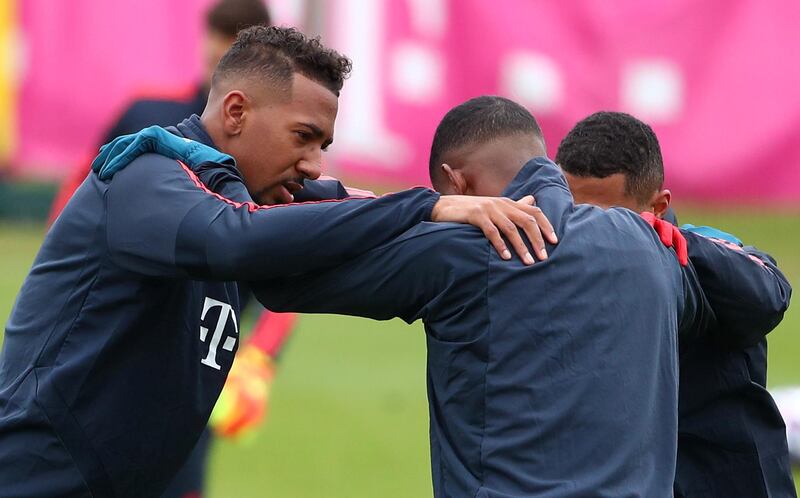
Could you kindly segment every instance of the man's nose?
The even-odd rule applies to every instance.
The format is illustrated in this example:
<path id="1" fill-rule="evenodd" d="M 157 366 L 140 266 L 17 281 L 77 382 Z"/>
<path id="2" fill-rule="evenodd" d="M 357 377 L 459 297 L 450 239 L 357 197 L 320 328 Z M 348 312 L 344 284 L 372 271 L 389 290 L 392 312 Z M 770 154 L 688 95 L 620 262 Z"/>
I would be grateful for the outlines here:
<path id="1" fill-rule="evenodd" d="M 304 179 L 315 180 L 320 177 L 322 172 L 321 161 L 314 161 L 306 159 L 301 159 L 297 165 L 297 169 Z"/>

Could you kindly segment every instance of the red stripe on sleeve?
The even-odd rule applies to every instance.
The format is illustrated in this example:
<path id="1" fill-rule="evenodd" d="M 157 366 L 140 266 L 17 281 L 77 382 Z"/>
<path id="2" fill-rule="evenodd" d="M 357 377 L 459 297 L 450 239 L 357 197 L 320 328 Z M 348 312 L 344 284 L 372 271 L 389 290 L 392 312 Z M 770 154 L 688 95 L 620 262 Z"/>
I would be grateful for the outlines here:
<path id="1" fill-rule="evenodd" d="M 284 204 L 270 205 L 260 205 L 253 202 L 238 202 L 227 198 L 217 193 L 212 191 L 205 186 L 195 173 L 187 165 L 180 161 L 177 161 L 193 183 L 200 189 L 206 193 L 215 197 L 221 201 L 233 206 L 236 208 L 246 207 L 250 213 L 260 210 L 272 209 L 295 205 L 302 205 L 326 203 L 334 203 L 347 201 L 349 199 L 335 199 Z"/>
<path id="2" fill-rule="evenodd" d="M 177 161 L 193 183 L 203 191 L 215 197 L 220 200 L 237 208 L 246 207 L 250 213 L 260 210 L 273 209 L 295 205 L 304 205 L 326 203 L 336 203 L 367 198 L 378 198 L 372 192 L 356 189 L 352 189 L 353 191 L 361 192 L 365 195 L 357 195 L 352 198 L 340 199 L 332 199 L 273 205 L 260 205 L 253 202 L 247 202 L 243 203 L 231 200 L 207 188 L 193 171 L 187 165 L 180 161 Z M 416 186 L 411 189 L 419 189 L 431 190 L 427 187 L 421 186 Z M 391 195 L 391 192 L 379 197 Z M 352 190 L 347 188 L 348 194 Z"/>

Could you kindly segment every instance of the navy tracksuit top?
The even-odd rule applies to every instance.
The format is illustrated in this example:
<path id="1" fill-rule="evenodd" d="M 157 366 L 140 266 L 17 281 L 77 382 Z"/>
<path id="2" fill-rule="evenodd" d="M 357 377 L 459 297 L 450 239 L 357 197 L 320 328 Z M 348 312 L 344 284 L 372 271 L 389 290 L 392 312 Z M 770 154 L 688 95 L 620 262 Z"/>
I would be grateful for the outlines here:
<path id="1" fill-rule="evenodd" d="M 605 210 L 585 205 L 575 206 L 560 169 L 543 157 L 527 163 L 503 194 L 516 199 L 531 193 L 555 227 L 560 243 L 548 247 L 549 259 L 529 267 L 500 260 L 479 231 L 466 226 L 423 223 L 390 242 L 330 271 L 271 281 L 253 289 L 264 305 L 278 311 L 337 313 L 384 319 L 423 320 L 427 337 L 431 459 L 435 497 L 501 498 L 520 497 L 671 497 L 676 459 L 678 404 L 678 340 L 711 340 L 723 346 L 757 340 L 776 324 L 772 293 L 742 306 L 737 302 L 748 289 L 764 290 L 772 278 L 744 255 L 702 237 L 686 234 L 696 261 L 682 270 L 671 252 L 663 247 L 653 230 L 635 213 L 622 209 Z M 710 285 L 714 299 L 707 299 L 699 287 L 698 272 L 707 275 L 720 264 L 731 268 Z M 752 312 L 745 320 L 738 314 Z"/>
<path id="2" fill-rule="evenodd" d="M 738 309 L 738 313 L 728 318 L 744 327 L 752 327 L 752 334 L 744 336 L 739 344 L 721 347 L 718 341 L 702 336 L 684 340 L 680 347 L 679 416 L 678 455 L 674 490 L 676 498 L 724 498 L 743 495 L 749 498 L 796 497 L 783 418 L 767 389 L 767 341 L 764 335 L 777 325 L 788 307 L 792 291 L 791 286 L 771 256 L 749 245 L 740 249 L 752 257 L 749 261 L 743 257 L 731 258 L 719 255 L 726 252 L 719 246 L 689 243 L 689 253 L 705 291 L 713 299 L 726 294 L 722 288 L 730 284 L 729 277 L 732 273 L 738 279 L 741 294 L 726 296 L 729 301 L 716 304 L 732 310 Z M 666 217 L 673 223 L 678 223 L 671 209 Z M 690 240 L 698 240 L 698 235 L 686 233 Z"/>
<path id="3" fill-rule="evenodd" d="M 223 384 L 238 344 L 239 302 L 235 280 L 256 280 L 289 275 L 348 260 L 397 236 L 428 217 L 439 194 L 427 189 L 415 189 L 379 198 L 269 207 L 254 206 L 236 169 L 208 163 L 193 170 L 163 156 L 146 153 L 105 183 L 90 173 L 47 234 L 7 323 L 0 365 L 0 497 L 96 497 L 138 498 L 158 496 L 184 461 L 203 430 Z M 210 140 L 195 117 L 178 126 L 181 135 L 210 144 Z"/>
<path id="4" fill-rule="evenodd" d="M 745 252 L 761 261 L 762 265 L 738 256 L 735 260 L 725 257 L 729 252 L 718 245 L 709 247 L 691 242 L 700 236 L 689 234 L 689 253 L 707 295 L 712 302 L 729 283 L 718 275 L 736 274 L 740 282 L 746 283 L 739 296 L 730 296 L 726 302 L 712 303 L 716 306 L 738 311 L 728 319 L 753 333 L 723 348 L 714 337 L 699 336 L 682 341 L 680 352 L 679 426 L 675 498 L 725 498 L 729 497 L 768 498 L 773 497 L 790 498 L 796 496 L 786 437 L 785 423 L 767 388 L 767 342 L 764 336 L 779 322 L 789 304 L 791 287 L 770 256 L 751 247 L 744 247 Z"/>

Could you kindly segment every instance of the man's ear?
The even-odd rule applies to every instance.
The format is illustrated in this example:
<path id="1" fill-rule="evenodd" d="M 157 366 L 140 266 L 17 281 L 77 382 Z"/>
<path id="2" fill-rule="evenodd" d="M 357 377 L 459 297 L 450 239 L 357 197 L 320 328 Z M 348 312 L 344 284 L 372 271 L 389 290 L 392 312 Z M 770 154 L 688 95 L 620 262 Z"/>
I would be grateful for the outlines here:
<path id="1" fill-rule="evenodd" d="M 447 184 L 447 192 L 441 192 L 446 194 L 461 195 L 465 195 L 467 188 L 467 183 L 462 172 L 456 169 L 455 170 L 449 165 L 444 163 L 440 166 L 445 176 Z"/>
<path id="2" fill-rule="evenodd" d="M 228 136 L 240 135 L 245 116 L 245 112 L 249 104 L 249 100 L 245 94 L 238 90 L 233 90 L 224 96 L 222 105 L 223 121 L 223 129 Z"/>
<path id="3" fill-rule="evenodd" d="M 671 193 L 668 189 L 664 189 L 655 193 L 652 198 L 650 204 L 652 210 L 656 217 L 661 218 L 663 217 L 669 207 L 671 200 Z"/>

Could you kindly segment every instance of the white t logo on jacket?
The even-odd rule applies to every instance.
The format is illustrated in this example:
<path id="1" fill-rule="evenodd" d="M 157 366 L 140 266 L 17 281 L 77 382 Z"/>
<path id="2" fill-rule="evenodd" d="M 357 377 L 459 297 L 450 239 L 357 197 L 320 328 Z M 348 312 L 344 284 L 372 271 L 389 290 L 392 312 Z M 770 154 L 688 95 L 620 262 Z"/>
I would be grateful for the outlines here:
<path id="1" fill-rule="evenodd" d="M 238 326 L 235 313 L 231 305 L 208 297 L 206 296 L 200 320 L 204 320 L 206 315 L 209 310 L 216 307 L 220 307 L 220 313 L 213 333 L 209 344 L 209 348 L 207 356 L 200 363 L 221 371 L 221 366 L 217 363 L 216 358 L 220 345 L 229 317 L 233 318 L 234 329 L 236 336 L 226 336 L 221 349 L 231 352 L 236 345 L 238 333 Z M 209 329 L 202 326 L 200 328 L 200 338 L 201 342 L 205 342 Z"/>

